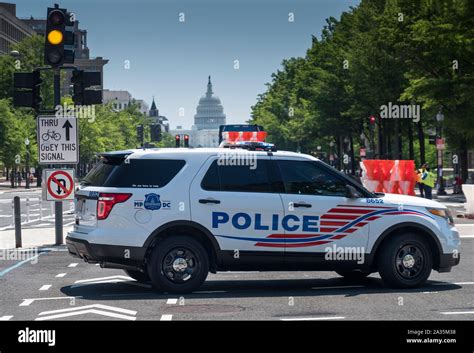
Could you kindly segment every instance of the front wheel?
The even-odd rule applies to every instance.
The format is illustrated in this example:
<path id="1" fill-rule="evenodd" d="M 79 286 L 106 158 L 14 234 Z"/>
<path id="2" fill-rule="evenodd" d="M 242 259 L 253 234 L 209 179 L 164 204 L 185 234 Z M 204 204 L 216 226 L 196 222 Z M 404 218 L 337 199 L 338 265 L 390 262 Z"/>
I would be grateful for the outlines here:
<path id="1" fill-rule="evenodd" d="M 191 237 L 178 235 L 174 236 L 173 235 L 157 243 L 152 252 L 148 266 L 148 273 L 151 279 L 153 286 L 158 290 L 173 293 L 189 293 L 199 288 L 207 277 L 209 270 L 209 259 L 208 254 L 203 245 Z"/>
<path id="2" fill-rule="evenodd" d="M 387 285 L 397 288 L 413 288 L 418 287 L 424 284 L 430 275 L 433 265 L 433 254 L 429 244 L 425 238 L 415 233 L 404 233 L 406 234 L 395 235 L 384 244 L 378 258 L 379 272 L 382 279 Z"/>

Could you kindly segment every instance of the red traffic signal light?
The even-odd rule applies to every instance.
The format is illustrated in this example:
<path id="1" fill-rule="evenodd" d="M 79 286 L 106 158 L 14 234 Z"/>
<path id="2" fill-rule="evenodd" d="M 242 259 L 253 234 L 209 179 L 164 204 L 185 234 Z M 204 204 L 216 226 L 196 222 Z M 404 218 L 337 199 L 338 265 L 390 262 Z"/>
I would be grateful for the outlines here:
<path id="1" fill-rule="evenodd" d="M 178 134 L 176 135 L 175 136 L 175 144 L 176 148 L 179 148 L 180 146 L 180 139 L 181 139 L 179 134 Z"/>
<path id="2" fill-rule="evenodd" d="M 370 124 L 373 125 L 375 124 L 376 120 L 375 116 L 371 115 L 369 119 L 370 119 Z"/>
<path id="3" fill-rule="evenodd" d="M 184 137 L 184 147 L 189 147 L 189 135 L 185 134 Z"/>

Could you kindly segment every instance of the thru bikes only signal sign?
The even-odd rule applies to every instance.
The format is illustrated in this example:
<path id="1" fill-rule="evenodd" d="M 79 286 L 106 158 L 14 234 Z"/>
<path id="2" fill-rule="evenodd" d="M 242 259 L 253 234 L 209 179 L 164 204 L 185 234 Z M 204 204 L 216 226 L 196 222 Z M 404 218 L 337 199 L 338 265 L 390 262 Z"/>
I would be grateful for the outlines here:
<path id="1" fill-rule="evenodd" d="M 37 132 L 39 155 L 38 159 L 40 164 L 78 164 L 79 149 L 78 140 L 77 121 L 77 117 L 70 117 L 42 116 L 37 117 Z"/>

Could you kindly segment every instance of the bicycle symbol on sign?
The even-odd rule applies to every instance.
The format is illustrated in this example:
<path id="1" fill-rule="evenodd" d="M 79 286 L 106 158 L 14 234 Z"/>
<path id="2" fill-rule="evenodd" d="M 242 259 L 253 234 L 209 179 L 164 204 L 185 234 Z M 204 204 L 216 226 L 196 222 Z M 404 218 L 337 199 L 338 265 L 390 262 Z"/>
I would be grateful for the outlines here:
<path id="1" fill-rule="evenodd" d="M 61 136 L 60 133 L 53 131 L 48 130 L 48 131 L 44 133 L 41 135 L 41 139 L 44 141 L 49 141 L 49 139 L 51 139 L 56 141 L 60 140 Z"/>

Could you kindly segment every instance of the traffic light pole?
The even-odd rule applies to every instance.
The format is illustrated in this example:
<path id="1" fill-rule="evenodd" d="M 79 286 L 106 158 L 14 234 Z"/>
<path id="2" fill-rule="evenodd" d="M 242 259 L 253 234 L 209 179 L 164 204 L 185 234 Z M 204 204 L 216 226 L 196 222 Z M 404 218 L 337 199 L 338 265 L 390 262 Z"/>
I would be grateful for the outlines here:
<path id="1" fill-rule="evenodd" d="M 55 201 L 55 245 L 59 245 L 63 244 L 63 206 L 62 201 Z M 54 78 L 54 107 L 60 105 L 61 96 L 60 89 L 60 68 L 53 68 Z"/>

